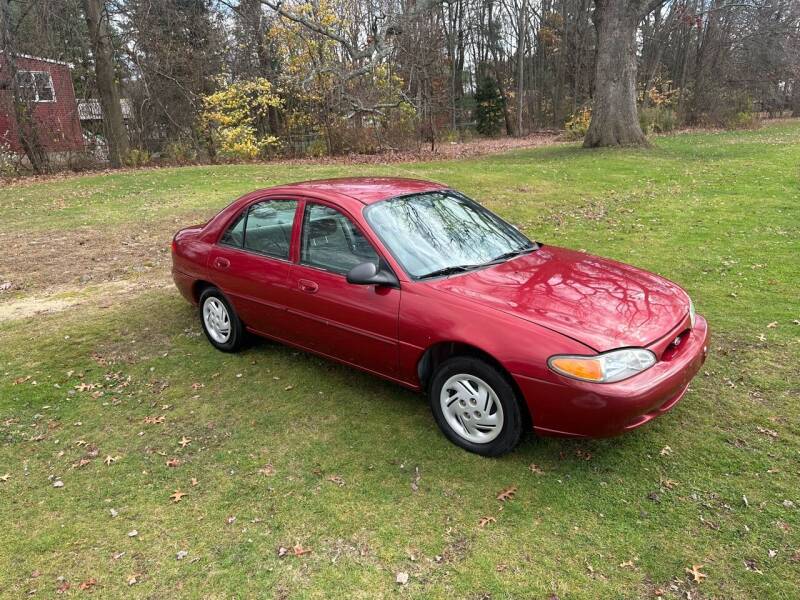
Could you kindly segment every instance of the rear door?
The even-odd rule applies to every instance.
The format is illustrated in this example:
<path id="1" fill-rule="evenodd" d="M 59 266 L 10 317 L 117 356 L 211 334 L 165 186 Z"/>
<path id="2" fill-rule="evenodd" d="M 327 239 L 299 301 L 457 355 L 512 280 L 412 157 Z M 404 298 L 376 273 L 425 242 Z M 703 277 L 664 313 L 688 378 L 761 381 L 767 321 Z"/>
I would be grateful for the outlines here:
<path id="1" fill-rule="evenodd" d="M 291 297 L 289 304 L 289 319 L 296 334 L 297 342 L 309 348 L 376 372 L 392 376 L 396 375 L 398 358 L 398 322 L 400 290 L 395 288 L 348 284 L 345 274 L 354 266 L 366 261 L 379 262 L 380 256 L 355 223 L 337 207 L 317 200 L 306 200 L 300 235 L 299 262 L 291 267 L 288 283 Z"/>
<path id="2" fill-rule="evenodd" d="M 287 280 L 290 272 L 291 243 L 294 225 L 299 203 L 296 199 L 264 199 L 252 203 L 233 219 L 210 254 L 208 266 L 213 274 L 213 281 L 231 301 L 240 317 L 246 325 L 267 335 L 284 338 L 288 335 L 285 321 L 288 296 Z"/>

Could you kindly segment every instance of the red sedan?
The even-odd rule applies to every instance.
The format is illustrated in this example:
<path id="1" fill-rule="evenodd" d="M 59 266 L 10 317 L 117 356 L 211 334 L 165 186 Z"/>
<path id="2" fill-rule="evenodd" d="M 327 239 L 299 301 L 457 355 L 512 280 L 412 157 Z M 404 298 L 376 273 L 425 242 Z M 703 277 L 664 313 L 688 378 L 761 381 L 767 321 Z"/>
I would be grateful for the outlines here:
<path id="1" fill-rule="evenodd" d="M 305 182 L 256 191 L 237 200 L 205 224 L 180 230 L 172 243 L 174 280 L 181 293 L 199 308 L 202 326 L 211 344 L 226 353 L 239 350 L 248 331 L 343 362 L 427 394 L 438 426 L 452 442 L 470 451 L 494 456 L 513 450 L 526 428 L 543 435 L 603 437 L 634 429 L 670 409 L 680 400 L 707 355 L 708 327 L 683 289 L 663 278 L 615 261 L 531 241 L 502 219 L 460 193 L 437 183 L 407 179 L 353 178 Z"/>

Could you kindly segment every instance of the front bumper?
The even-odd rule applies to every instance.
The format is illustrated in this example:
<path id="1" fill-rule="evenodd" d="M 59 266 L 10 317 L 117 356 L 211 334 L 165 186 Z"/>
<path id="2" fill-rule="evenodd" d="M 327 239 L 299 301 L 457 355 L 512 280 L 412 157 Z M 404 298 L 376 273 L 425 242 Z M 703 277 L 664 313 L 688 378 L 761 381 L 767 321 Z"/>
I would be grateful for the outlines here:
<path id="1" fill-rule="evenodd" d="M 698 314 L 694 329 L 681 334 L 682 339 L 677 349 L 664 351 L 664 347 L 677 335 L 678 331 L 664 343 L 658 343 L 660 360 L 648 370 L 621 382 L 610 384 L 588 383 L 561 377 L 558 383 L 547 382 L 519 376 L 514 376 L 526 400 L 533 419 L 534 430 L 541 435 L 577 437 L 607 437 L 617 435 L 645 424 L 675 406 L 685 394 L 690 382 L 700 369 L 707 357 L 709 336 L 708 323 Z"/>

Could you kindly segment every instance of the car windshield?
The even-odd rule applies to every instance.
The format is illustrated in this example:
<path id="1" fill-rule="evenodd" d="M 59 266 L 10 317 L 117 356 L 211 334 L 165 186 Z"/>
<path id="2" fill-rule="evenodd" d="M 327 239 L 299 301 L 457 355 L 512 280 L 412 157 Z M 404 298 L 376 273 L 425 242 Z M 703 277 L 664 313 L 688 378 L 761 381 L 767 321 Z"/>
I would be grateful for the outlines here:
<path id="1" fill-rule="evenodd" d="M 538 247 L 515 228 L 465 196 L 452 191 L 436 191 L 394 198 L 371 205 L 365 212 L 367 220 L 395 258 L 413 278 L 422 278 L 461 272 L 504 261 L 521 254 L 534 250 Z"/>

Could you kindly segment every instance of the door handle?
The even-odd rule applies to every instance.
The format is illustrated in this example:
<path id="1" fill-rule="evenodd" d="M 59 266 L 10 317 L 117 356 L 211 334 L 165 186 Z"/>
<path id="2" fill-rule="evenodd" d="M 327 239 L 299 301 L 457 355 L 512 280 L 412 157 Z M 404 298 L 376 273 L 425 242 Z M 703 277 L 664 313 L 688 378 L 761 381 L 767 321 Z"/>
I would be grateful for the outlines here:
<path id="1" fill-rule="evenodd" d="M 230 261 L 223 257 L 216 257 L 213 262 L 213 266 L 218 269 L 223 270 L 227 269 L 230 265 Z"/>
<path id="2" fill-rule="evenodd" d="M 312 281 L 304 279 L 300 279 L 298 283 L 301 290 L 307 293 L 312 293 L 312 294 L 317 292 L 319 288 L 318 284 Z"/>

